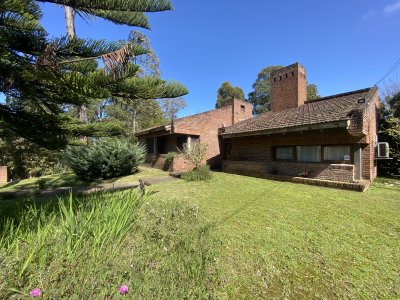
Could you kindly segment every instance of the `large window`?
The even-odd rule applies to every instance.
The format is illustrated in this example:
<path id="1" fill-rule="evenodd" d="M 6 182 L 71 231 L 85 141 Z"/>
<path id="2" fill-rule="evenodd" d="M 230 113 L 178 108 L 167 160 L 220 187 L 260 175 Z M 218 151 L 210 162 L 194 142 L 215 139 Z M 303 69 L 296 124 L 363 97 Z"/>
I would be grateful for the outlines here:
<path id="1" fill-rule="evenodd" d="M 296 147 L 297 155 L 297 161 L 302 162 L 320 162 L 321 160 L 321 146 L 298 146 Z"/>
<path id="2" fill-rule="evenodd" d="M 323 159 L 327 161 L 350 161 L 351 157 L 350 148 L 350 146 L 346 145 L 348 146 L 324 146 L 323 149 Z"/>
<path id="3" fill-rule="evenodd" d="M 351 145 L 332 145 L 328 146 L 314 145 L 310 146 L 308 145 L 306 146 L 282 146 L 274 147 L 274 160 L 279 161 L 287 161 L 310 162 L 342 162 L 351 161 Z"/>
<path id="4" fill-rule="evenodd" d="M 275 149 L 275 153 L 274 153 L 276 161 L 277 160 L 284 160 L 288 161 L 290 160 L 294 160 L 295 157 L 294 152 L 295 147 L 276 147 Z"/>

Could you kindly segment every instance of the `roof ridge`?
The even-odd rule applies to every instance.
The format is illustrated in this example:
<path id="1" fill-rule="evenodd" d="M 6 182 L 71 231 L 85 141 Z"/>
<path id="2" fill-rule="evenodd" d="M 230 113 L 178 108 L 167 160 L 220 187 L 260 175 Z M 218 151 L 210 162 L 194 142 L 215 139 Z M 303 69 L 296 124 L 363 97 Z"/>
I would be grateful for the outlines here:
<path id="1" fill-rule="evenodd" d="M 366 92 L 374 88 L 375 87 L 370 87 L 362 89 L 361 89 L 348 92 L 331 95 L 327 96 L 312 100 L 306 100 L 304 104 L 308 104 L 321 101 L 327 100 L 333 98 L 334 98 L 351 95 L 359 93 Z"/>

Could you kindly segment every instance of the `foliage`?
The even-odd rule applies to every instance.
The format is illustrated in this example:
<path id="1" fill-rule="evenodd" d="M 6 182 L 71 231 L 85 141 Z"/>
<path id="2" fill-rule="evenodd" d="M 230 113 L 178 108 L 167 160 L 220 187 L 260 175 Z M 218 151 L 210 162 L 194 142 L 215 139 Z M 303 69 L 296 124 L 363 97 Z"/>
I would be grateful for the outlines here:
<path id="1" fill-rule="evenodd" d="M 194 164 L 195 168 L 195 169 L 199 168 L 205 159 L 207 152 L 208 145 L 206 144 L 200 143 L 199 141 L 195 141 L 197 142 L 185 143 L 182 148 L 182 149 L 179 150 L 179 153 L 183 154 L 185 158 L 189 161 Z"/>
<path id="2" fill-rule="evenodd" d="M 210 227 L 201 215 L 197 206 L 180 202 L 151 201 L 148 195 L 139 199 L 134 191 L 108 194 L 97 194 L 78 198 L 54 199 L 46 203 L 40 202 L 34 203 L 22 200 L 6 204 L 0 202 L 0 299 L 25 299 L 28 292 L 35 287 L 40 287 L 45 298 L 54 299 L 118 299 L 118 287 L 125 283 L 129 288 L 128 298 L 159 299 L 181 299 L 189 296 L 198 299 L 211 299 L 218 282 L 218 274 L 215 267 L 219 243 L 210 236 Z M 4 212 L 11 213 L 7 217 Z"/>
<path id="3" fill-rule="evenodd" d="M 174 159 L 177 154 L 176 152 L 168 152 L 165 158 L 165 160 L 164 169 L 168 170 L 168 169 L 173 162 Z"/>
<path id="4" fill-rule="evenodd" d="M 272 72 L 280 69 L 284 66 L 270 66 L 263 69 L 259 72 L 255 81 L 252 86 L 253 91 L 248 94 L 248 100 L 253 106 L 253 114 L 258 115 L 265 112 L 270 110 L 270 76 Z"/>
<path id="5" fill-rule="evenodd" d="M 307 100 L 315 100 L 320 98 L 320 95 L 319 95 L 317 86 L 314 84 L 308 84 L 307 87 Z"/>
<path id="6" fill-rule="evenodd" d="M 168 120 L 172 120 L 176 118 L 179 111 L 183 109 L 187 106 L 186 102 L 181 96 L 177 98 L 161 99 L 160 102 L 164 112 L 164 117 Z"/>
<path id="7" fill-rule="evenodd" d="M 398 175 L 400 168 L 400 104 L 400 92 L 398 92 L 393 94 L 386 97 L 384 105 L 380 107 L 379 112 L 379 119 L 378 123 L 379 131 L 378 138 L 380 142 L 388 142 L 390 147 L 390 154 L 391 160 L 380 160 L 378 163 L 378 170 L 381 175 L 390 175 L 394 174 Z"/>
<path id="8" fill-rule="evenodd" d="M 210 167 L 207 165 L 202 165 L 195 169 L 184 173 L 182 176 L 182 180 L 183 179 L 186 181 L 192 182 L 193 181 L 206 181 L 211 179 L 212 177 L 212 172 L 210 171 Z"/>
<path id="9" fill-rule="evenodd" d="M 0 92 L 6 96 L 7 103 L 0 103 L 0 127 L 5 135 L 13 132 L 28 140 L 50 149 L 62 149 L 73 140 L 83 136 L 105 136 L 121 134 L 123 129 L 115 122 L 100 122 L 84 124 L 75 116 L 65 114 L 65 106 L 79 107 L 96 100 L 113 99 L 151 99 L 180 97 L 188 92 L 180 83 L 167 82 L 155 77 L 138 77 L 139 68 L 129 58 L 145 54 L 147 50 L 131 43 L 62 37 L 58 38 L 50 38 L 39 22 L 42 14 L 40 7 L 32 0 L 19 1 L 15 0 L 7 0 L 0 3 Z M 96 16 L 107 19 L 115 23 L 148 27 L 147 19 L 143 12 L 160 11 L 171 9 L 170 1 L 157 0 L 135 1 L 91 1 L 43 0 L 46 2 L 67 5 L 76 10 L 78 14 Z M 105 68 L 97 68 L 97 62 L 101 58 Z"/>
<path id="10" fill-rule="evenodd" d="M 376 179 L 367 191 L 362 193 L 275 181 L 251 177 L 234 175 L 217 172 L 209 182 L 195 182 L 188 184 L 182 181 L 172 181 L 156 187 L 160 192 L 154 195 L 155 201 L 169 201 L 178 197 L 188 203 L 200 206 L 202 212 L 215 226 L 213 235 L 218 237 L 222 245 L 218 257 L 218 270 L 222 280 L 216 290 L 214 299 L 379 299 L 397 299 L 400 292 L 399 278 L 400 264 L 400 231 L 396 230 L 400 227 L 399 208 L 400 180 Z"/>
<path id="11" fill-rule="evenodd" d="M 107 138 L 103 138 L 88 146 L 71 146 L 65 151 L 64 158 L 66 163 L 80 179 L 89 182 L 99 180 L 108 179 L 131 174 L 137 172 L 139 165 L 144 162 L 146 151 L 145 147 L 138 143 L 133 143 L 126 140 Z"/>
<path id="12" fill-rule="evenodd" d="M 253 106 L 253 114 L 257 115 L 261 114 L 270 110 L 271 101 L 270 90 L 270 76 L 272 72 L 280 69 L 284 66 L 269 66 L 263 69 L 259 72 L 255 81 L 252 86 L 253 91 L 248 94 L 248 100 Z M 318 90 L 316 84 L 311 84 L 307 86 L 307 99 L 311 100 L 319 98 Z"/>
<path id="13" fill-rule="evenodd" d="M 109 119 L 119 121 L 123 127 L 125 136 L 131 139 L 134 139 L 135 133 L 143 129 L 163 124 L 168 120 L 164 117 L 164 113 L 157 101 L 150 99 L 145 100 L 134 100 L 120 101 L 106 106 L 105 111 Z"/>
<path id="14" fill-rule="evenodd" d="M 160 63 L 159 59 L 150 45 L 150 40 L 145 35 L 138 31 L 132 31 L 129 36 L 128 41 L 143 48 L 147 50 L 146 54 L 140 56 L 134 57 L 134 63 L 140 67 L 138 74 L 138 76 L 152 76 L 159 77 L 161 76 Z"/>
<path id="15" fill-rule="evenodd" d="M 227 101 L 229 101 L 235 99 L 244 100 L 245 98 L 243 90 L 239 87 L 233 87 L 228 81 L 224 81 L 221 85 L 217 92 L 217 99 L 216 108 L 223 106 L 223 104 Z"/>
<path id="16" fill-rule="evenodd" d="M 56 151 L 48 150 L 37 145 L 25 139 L 21 138 L 10 132 L 10 134 L 4 135 L 0 140 L 0 165 L 8 166 L 10 175 L 10 179 L 15 180 L 52 174 L 67 171 L 68 169 L 61 161 L 61 151 Z"/>

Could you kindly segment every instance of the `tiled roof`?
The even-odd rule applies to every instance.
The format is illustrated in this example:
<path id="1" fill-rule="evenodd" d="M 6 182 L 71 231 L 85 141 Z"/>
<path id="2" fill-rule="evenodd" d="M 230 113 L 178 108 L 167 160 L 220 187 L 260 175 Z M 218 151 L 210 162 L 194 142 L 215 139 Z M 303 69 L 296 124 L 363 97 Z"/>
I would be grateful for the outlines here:
<path id="1" fill-rule="evenodd" d="M 266 132 L 278 129 L 334 122 L 349 120 L 351 113 L 355 110 L 359 110 L 364 108 L 372 96 L 372 93 L 368 93 L 374 88 L 369 88 L 326 97 L 311 101 L 307 101 L 304 105 L 294 108 L 276 112 L 270 111 L 260 115 L 254 118 L 243 121 L 226 128 L 223 135 L 230 135 L 262 132 Z M 359 99 L 365 99 L 364 102 L 359 103 Z"/>

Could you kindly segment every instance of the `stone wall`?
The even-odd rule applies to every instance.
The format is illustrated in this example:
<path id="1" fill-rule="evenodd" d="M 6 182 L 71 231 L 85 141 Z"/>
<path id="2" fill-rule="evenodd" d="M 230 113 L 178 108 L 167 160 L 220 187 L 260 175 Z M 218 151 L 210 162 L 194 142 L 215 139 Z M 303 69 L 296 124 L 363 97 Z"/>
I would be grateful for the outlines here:
<path id="1" fill-rule="evenodd" d="M 8 167 L 6 166 L 0 166 L 0 184 L 5 183 L 7 183 L 9 179 L 8 176 L 9 175 L 8 172 Z"/>

